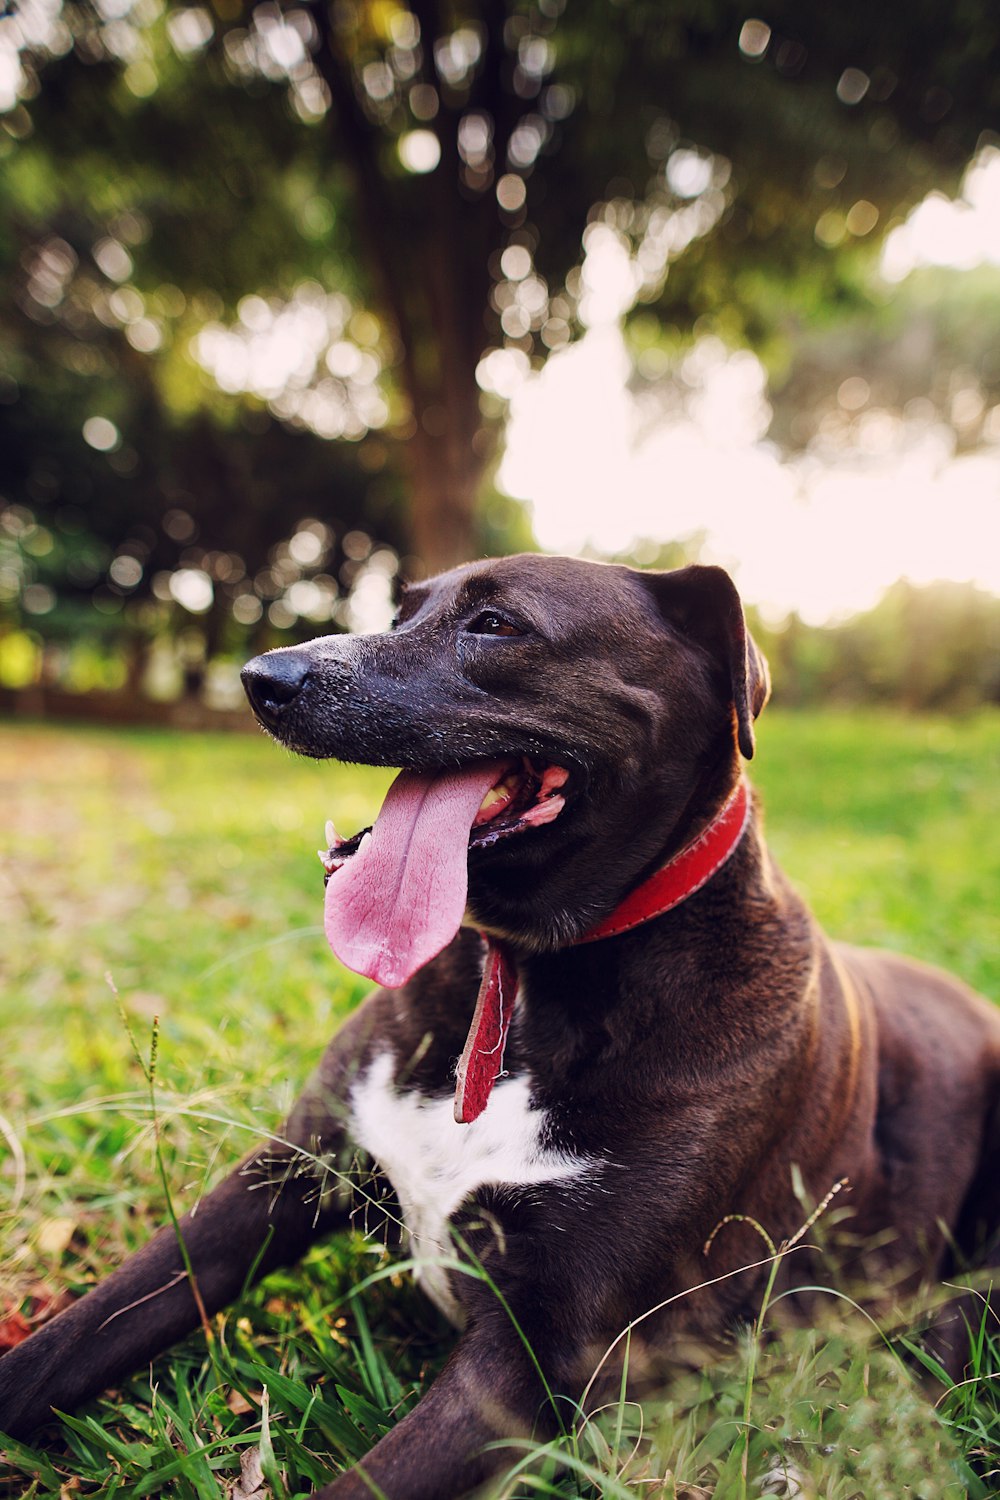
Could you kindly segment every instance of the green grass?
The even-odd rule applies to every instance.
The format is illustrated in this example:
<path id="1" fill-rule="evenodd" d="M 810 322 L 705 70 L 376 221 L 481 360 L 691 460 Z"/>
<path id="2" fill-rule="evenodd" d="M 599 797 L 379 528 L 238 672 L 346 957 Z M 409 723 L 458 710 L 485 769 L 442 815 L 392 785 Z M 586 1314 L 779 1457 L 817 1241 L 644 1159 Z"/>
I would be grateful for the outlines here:
<path id="1" fill-rule="evenodd" d="M 322 938 L 319 848 L 327 815 L 346 833 L 372 819 L 387 774 L 296 761 L 261 739 L 8 727 L 0 731 L 0 923 L 0 1028 L 0 1300 L 83 1289 L 144 1240 L 165 1214 L 144 1080 L 105 975 L 110 974 L 147 1052 L 154 1014 L 160 1018 L 158 1076 L 164 1163 L 178 1213 L 280 1116 L 334 1028 L 366 987 L 335 964 Z M 0 1494 L 57 1497 L 68 1483 L 77 1494 L 217 1496 L 239 1471 L 239 1452 L 257 1445 L 293 1496 L 360 1454 L 413 1402 L 449 1346 L 444 1327 L 379 1248 L 355 1238 L 313 1251 L 299 1270 L 274 1276 L 221 1319 L 214 1365 L 199 1334 L 131 1382 L 62 1425 L 45 1452 L 11 1446 Z M 976 1381 L 945 1398 L 936 1417 L 912 1372 L 833 1301 L 823 1332 L 744 1342 L 729 1358 L 679 1383 L 641 1417 L 627 1404 L 584 1426 L 564 1452 L 565 1476 L 553 1477 L 538 1454 L 521 1493 L 759 1496 L 762 1477 L 790 1462 L 831 1500 L 1000 1494 L 999 1331 L 995 1320 L 985 1326 Z M 752 778 L 764 795 L 771 846 L 833 934 L 887 945 L 943 965 L 1000 1000 L 1000 718 L 986 714 L 959 722 L 852 714 L 790 716 L 771 711 L 762 720 Z M 375 1273 L 362 1298 L 350 1289 Z"/>

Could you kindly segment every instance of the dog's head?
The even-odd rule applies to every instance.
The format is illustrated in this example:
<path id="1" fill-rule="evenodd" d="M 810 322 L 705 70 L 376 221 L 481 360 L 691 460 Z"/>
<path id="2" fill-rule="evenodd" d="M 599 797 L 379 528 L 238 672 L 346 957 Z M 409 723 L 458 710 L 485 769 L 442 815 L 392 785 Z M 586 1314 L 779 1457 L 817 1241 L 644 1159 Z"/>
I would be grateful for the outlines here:
<path id="1" fill-rule="evenodd" d="M 527 555 L 467 565 L 407 589 L 393 630 L 373 636 L 333 636 L 267 653 L 247 664 L 242 677 L 257 718 L 280 743 L 309 756 L 405 768 L 429 778 L 459 770 L 473 790 L 478 767 L 487 796 L 466 823 L 469 909 L 478 924 L 540 949 L 564 944 L 613 907 L 651 864 L 673 851 L 734 784 L 740 757 L 754 754 L 753 722 L 769 694 L 766 664 L 747 632 L 737 590 L 723 569 L 696 566 L 662 574 L 568 559 Z M 337 851 L 347 860 L 357 840 Z"/>

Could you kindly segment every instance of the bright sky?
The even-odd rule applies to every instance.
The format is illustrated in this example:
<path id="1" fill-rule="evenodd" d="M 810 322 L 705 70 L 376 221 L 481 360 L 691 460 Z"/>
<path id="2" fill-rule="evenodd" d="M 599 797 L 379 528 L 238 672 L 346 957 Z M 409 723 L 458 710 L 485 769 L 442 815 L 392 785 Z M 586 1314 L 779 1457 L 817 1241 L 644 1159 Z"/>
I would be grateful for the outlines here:
<path id="1" fill-rule="evenodd" d="M 689 391 L 685 413 L 654 421 L 627 389 L 628 361 L 618 323 L 632 296 L 627 253 L 610 230 L 588 247 L 584 281 L 593 294 L 585 316 L 590 329 L 579 343 L 551 356 L 541 373 L 516 382 L 500 485 L 530 503 L 537 537 L 546 549 L 576 553 L 590 544 L 604 552 L 623 551 L 638 539 L 669 540 L 706 532 L 704 560 L 720 562 L 733 571 L 746 598 L 778 617 L 793 609 L 817 624 L 869 606 L 901 575 L 920 583 L 940 579 L 972 580 L 1000 594 L 1000 442 L 971 456 L 954 457 L 951 429 L 871 411 L 861 425 L 861 446 L 834 456 L 810 454 L 788 462 L 764 439 L 769 419 L 764 372 L 751 353 L 730 353 L 716 340 L 705 339 L 686 357 L 681 374 Z M 988 147 L 967 172 L 959 200 L 928 197 L 887 240 L 883 266 L 887 279 L 899 280 L 918 263 L 969 267 L 987 261 L 1000 264 L 1000 151 Z M 1000 421 L 989 426 L 1000 437 Z"/>

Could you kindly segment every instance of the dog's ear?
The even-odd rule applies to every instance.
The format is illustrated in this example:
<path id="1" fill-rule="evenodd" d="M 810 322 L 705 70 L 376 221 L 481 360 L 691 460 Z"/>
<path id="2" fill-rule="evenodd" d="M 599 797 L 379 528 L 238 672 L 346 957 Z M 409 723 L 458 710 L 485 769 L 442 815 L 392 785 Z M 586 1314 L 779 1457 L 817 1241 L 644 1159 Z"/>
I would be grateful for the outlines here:
<path id="1" fill-rule="evenodd" d="M 716 566 L 692 565 L 678 570 L 666 572 L 644 572 L 639 575 L 654 594 L 662 614 L 674 627 L 705 648 L 729 675 L 735 712 L 738 745 L 744 757 L 749 760 L 754 754 L 753 722 L 766 704 L 770 691 L 770 680 L 766 660 L 747 630 L 742 604 L 735 586 L 725 570 Z"/>

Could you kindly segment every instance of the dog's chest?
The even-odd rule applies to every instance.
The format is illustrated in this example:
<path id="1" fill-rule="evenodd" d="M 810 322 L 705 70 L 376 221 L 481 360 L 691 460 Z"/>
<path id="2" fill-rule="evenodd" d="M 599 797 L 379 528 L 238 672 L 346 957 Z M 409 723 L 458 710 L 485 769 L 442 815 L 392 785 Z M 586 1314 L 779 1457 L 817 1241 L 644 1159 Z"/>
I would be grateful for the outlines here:
<path id="1" fill-rule="evenodd" d="M 393 1084 L 393 1059 L 389 1053 L 380 1054 L 351 1089 L 351 1128 L 354 1139 L 376 1161 L 388 1177 L 397 1195 L 416 1264 L 415 1276 L 448 1318 L 460 1323 L 462 1314 L 450 1286 L 445 1260 L 454 1261 L 457 1249 L 448 1232 L 449 1220 L 468 1197 L 484 1186 L 502 1185 L 517 1188 L 557 1182 L 568 1184 L 591 1170 L 591 1160 L 546 1145 L 546 1113 L 530 1108 L 530 1081 L 524 1076 L 502 1080 L 494 1087 L 487 1109 L 470 1124 L 455 1123 L 452 1098 L 430 1098 L 415 1091 L 397 1091 Z"/>

